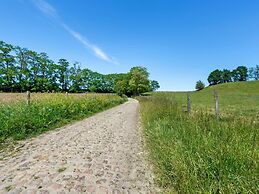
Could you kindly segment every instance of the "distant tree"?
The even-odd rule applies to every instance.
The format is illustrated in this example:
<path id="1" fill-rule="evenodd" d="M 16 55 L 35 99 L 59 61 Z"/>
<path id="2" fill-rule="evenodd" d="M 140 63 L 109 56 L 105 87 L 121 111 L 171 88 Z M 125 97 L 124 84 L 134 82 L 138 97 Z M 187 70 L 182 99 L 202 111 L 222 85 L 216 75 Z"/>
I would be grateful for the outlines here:
<path id="1" fill-rule="evenodd" d="M 23 92 L 29 90 L 30 85 L 29 81 L 30 77 L 29 60 L 29 50 L 25 48 L 23 48 L 16 46 L 18 47 L 15 47 L 16 58 L 17 68 L 17 81 L 18 79 L 17 87 L 17 91 Z"/>
<path id="2" fill-rule="evenodd" d="M 70 68 L 69 73 L 70 84 L 69 91 L 72 92 L 77 93 L 81 91 L 83 86 L 82 71 L 78 63 L 77 62 Z"/>
<path id="3" fill-rule="evenodd" d="M 127 80 L 121 80 L 117 82 L 115 86 L 115 90 L 118 95 L 122 96 L 124 93 L 125 95 L 128 94 L 129 90 L 129 89 L 128 85 L 129 87 L 129 85 Z"/>
<path id="4" fill-rule="evenodd" d="M 0 91 L 7 92 L 23 92 L 27 91 L 40 92 L 65 91 L 76 92 L 90 91 L 95 92 L 103 92 L 107 93 L 117 92 L 118 94 L 135 95 L 148 91 L 159 89 L 159 83 L 156 81 L 149 81 L 148 76 L 150 75 L 145 67 L 133 67 L 129 73 L 113 74 L 104 75 L 97 72 L 94 72 L 88 69 L 82 69 L 76 62 L 71 68 L 67 59 L 61 59 L 56 63 L 50 59 L 46 53 L 38 53 L 34 51 L 16 46 L 0 41 Z"/>
<path id="5" fill-rule="evenodd" d="M 223 72 L 217 69 L 212 72 L 210 74 L 207 80 L 208 80 L 209 84 L 210 85 L 214 85 L 218 84 L 223 83 L 222 73 Z"/>
<path id="6" fill-rule="evenodd" d="M 155 91 L 160 88 L 160 86 L 158 82 L 159 81 L 153 80 L 150 81 L 151 87 L 151 91 Z"/>
<path id="7" fill-rule="evenodd" d="M 13 91 L 15 87 L 16 82 L 15 84 L 16 78 L 15 80 L 17 73 L 17 69 L 15 66 L 15 57 L 12 53 L 12 52 L 14 49 L 14 47 L 13 46 L 2 41 L 0 41 L 0 70 L 1 78 L 0 76 L 1 81 L 0 90 L 7 92 Z"/>
<path id="8" fill-rule="evenodd" d="M 87 69 L 83 69 L 82 72 L 82 85 L 83 85 L 82 89 L 86 91 L 90 91 L 89 89 L 91 85 L 91 76 L 93 72 L 89 69 L 85 68 Z"/>
<path id="9" fill-rule="evenodd" d="M 149 74 L 146 68 L 144 67 L 137 66 L 132 68 L 131 69 L 129 73 L 130 77 L 129 84 L 129 88 L 133 95 L 135 96 L 145 92 L 150 91 L 150 83 L 148 78 Z"/>
<path id="10" fill-rule="evenodd" d="M 62 91 L 68 91 L 69 83 L 69 62 L 65 59 L 59 59 L 58 63 L 58 67 L 59 81 L 61 88 Z"/>
<path id="11" fill-rule="evenodd" d="M 195 89 L 199 91 L 205 88 L 205 84 L 200 80 L 196 82 L 196 84 Z"/>
<path id="12" fill-rule="evenodd" d="M 222 79 L 223 83 L 230 82 L 231 82 L 231 71 L 227 69 L 223 69 L 222 74 Z"/>
<path id="13" fill-rule="evenodd" d="M 259 80 L 259 65 L 256 65 L 256 67 L 249 68 L 249 78 L 253 80 Z"/>
<path id="14" fill-rule="evenodd" d="M 239 66 L 234 70 L 232 72 L 232 77 L 235 82 L 238 81 L 246 81 L 248 76 L 248 71 L 247 67 L 243 66 Z"/>
<path id="15" fill-rule="evenodd" d="M 93 85 L 92 84 L 89 88 L 89 91 L 92 92 L 96 92 L 96 87 Z"/>

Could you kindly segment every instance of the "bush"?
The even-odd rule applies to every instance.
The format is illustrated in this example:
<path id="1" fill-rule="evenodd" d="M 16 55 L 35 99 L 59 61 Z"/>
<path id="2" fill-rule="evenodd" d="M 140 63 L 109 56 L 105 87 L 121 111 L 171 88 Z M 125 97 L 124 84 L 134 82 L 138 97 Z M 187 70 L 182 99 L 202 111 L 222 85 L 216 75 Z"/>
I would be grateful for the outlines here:
<path id="1" fill-rule="evenodd" d="M 205 88 L 205 84 L 200 80 L 196 82 L 196 84 L 195 89 L 199 91 Z"/>

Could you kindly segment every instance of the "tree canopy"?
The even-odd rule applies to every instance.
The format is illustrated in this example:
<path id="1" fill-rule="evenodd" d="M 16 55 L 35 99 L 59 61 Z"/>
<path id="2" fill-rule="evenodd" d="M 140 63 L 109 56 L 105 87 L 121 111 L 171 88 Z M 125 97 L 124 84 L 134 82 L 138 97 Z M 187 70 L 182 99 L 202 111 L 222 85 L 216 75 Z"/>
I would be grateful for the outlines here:
<path id="1" fill-rule="evenodd" d="M 82 68 L 80 63 L 76 62 L 72 64 L 64 58 L 59 59 L 57 63 L 50 59 L 47 54 L 42 52 L 40 53 L 24 48 L 5 43 L 4 41 L 0 41 L 0 92 L 23 92 L 27 91 L 38 92 L 89 92 L 112 93 L 116 92 L 121 95 L 138 95 L 145 92 L 158 89 L 160 84 L 154 80 L 149 80 L 149 75 L 148 70 L 144 67 L 139 66 L 131 68 L 130 72 L 127 73 L 103 74 L 93 71 L 87 68 Z"/>
<path id="2" fill-rule="evenodd" d="M 237 68 L 231 71 L 227 69 L 223 69 L 222 71 L 218 69 L 215 70 L 210 73 L 207 80 L 208 80 L 209 84 L 210 85 L 214 85 L 228 82 L 247 81 L 248 78 L 258 80 L 259 78 L 259 66 L 254 67 L 256 68 L 251 68 L 249 69 L 249 73 L 248 75 L 248 70 L 246 66 L 238 66 Z"/>

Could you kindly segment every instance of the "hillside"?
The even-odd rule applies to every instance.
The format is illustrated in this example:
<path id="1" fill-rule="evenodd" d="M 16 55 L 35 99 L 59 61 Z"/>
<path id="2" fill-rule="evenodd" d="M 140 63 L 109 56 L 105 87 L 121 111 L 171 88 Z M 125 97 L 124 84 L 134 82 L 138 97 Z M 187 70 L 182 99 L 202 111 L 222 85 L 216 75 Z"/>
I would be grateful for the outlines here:
<path id="1" fill-rule="evenodd" d="M 210 110 L 214 109 L 214 90 L 218 90 L 219 98 L 220 111 L 226 113 L 237 113 L 241 115 L 244 114 L 258 114 L 259 106 L 259 81 L 249 81 L 245 82 L 238 82 L 226 83 L 213 86 L 206 87 L 206 88 L 200 91 L 190 92 L 192 108 L 194 110 L 201 109 L 199 108 Z M 173 98 L 184 107 L 186 106 L 186 92 L 169 92 L 168 94 L 172 95 Z"/>

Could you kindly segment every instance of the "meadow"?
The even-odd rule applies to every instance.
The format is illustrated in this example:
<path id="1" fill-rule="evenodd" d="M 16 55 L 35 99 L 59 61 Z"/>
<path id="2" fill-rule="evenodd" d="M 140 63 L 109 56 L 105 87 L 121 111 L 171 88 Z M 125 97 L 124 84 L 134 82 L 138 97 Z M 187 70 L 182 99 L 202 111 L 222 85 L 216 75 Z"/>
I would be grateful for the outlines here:
<path id="1" fill-rule="evenodd" d="M 259 193 L 259 170 L 258 166 L 259 158 L 259 124 L 258 120 L 259 106 L 259 81 L 243 82 L 223 84 L 206 88 L 202 91 L 190 93 L 191 99 L 191 114 L 186 113 L 186 92 L 158 92 L 146 97 L 140 97 L 142 119 L 146 140 L 146 145 L 150 155 L 150 159 L 153 164 L 157 182 L 164 193 Z M 213 94 L 214 88 L 219 92 L 220 120 L 215 119 L 214 110 L 215 103 Z"/>
<path id="2" fill-rule="evenodd" d="M 127 100 L 113 94 L 70 94 L 67 96 L 63 93 L 31 93 L 31 102 L 29 106 L 26 102 L 26 93 L 0 93 L 0 148 L 5 146 L 10 141 L 23 139 L 34 136 L 49 130 L 59 127 L 72 121 L 78 120 L 92 115 L 93 114 L 104 110 L 125 102 Z"/>

